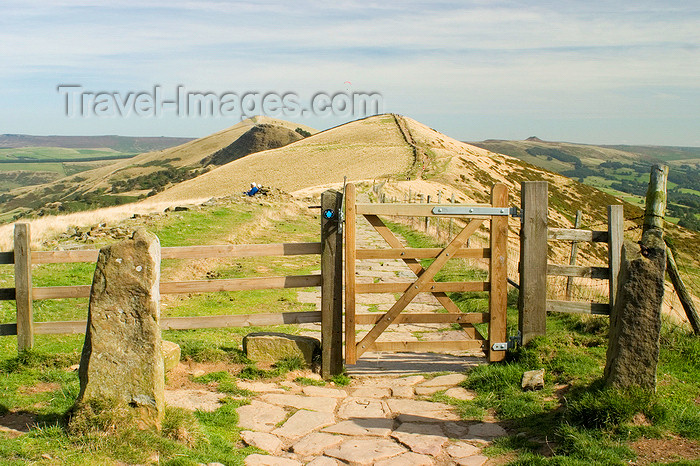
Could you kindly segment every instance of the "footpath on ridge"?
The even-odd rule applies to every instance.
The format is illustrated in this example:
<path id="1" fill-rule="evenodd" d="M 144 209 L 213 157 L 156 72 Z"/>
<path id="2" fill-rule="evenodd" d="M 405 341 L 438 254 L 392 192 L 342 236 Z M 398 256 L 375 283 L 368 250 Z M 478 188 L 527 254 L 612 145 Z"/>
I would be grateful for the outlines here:
<path id="1" fill-rule="evenodd" d="M 396 466 L 405 465 L 483 465 L 489 460 L 481 451 L 495 438 L 506 435 L 506 430 L 492 421 L 476 422 L 462 421 L 452 404 L 427 401 L 434 393 L 443 392 L 447 397 L 464 400 L 473 398 L 474 394 L 458 385 L 465 380 L 464 374 L 446 374 L 431 378 L 421 375 L 402 377 L 365 377 L 354 379 L 348 387 L 339 388 L 300 385 L 290 381 L 278 383 L 238 382 L 238 386 L 259 394 L 250 403 L 237 409 L 243 442 L 270 453 L 249 455 L 244 462 L 248 466 L 271 465 L 279 466 L 304 464 L 316 466 L 352 464 L 357 465 Z"/>
<path id="2" fill-rule="evenodd" d="M 435 394 L 444 394 L 443 400 L 471 400 L 476 395 L 459 385 L 467 378 L 463 373 L 468 367 L 485 363 L 484 353 L 365 353 L 356 365 L 346 366 L 352 382 L 346 387 L 303 385 L 288 380 L 278 383 L 238 382 L 239 387 L 256 393 L 250 404 L 237 409 L 243 442 L 269 453 L 249 455 L 245 465 L 375 465 L 379 466 L 422 465 L 483 465 L 489 460 L 481 451 L 496 438 L 507 435 L 506 431 L 491 418 L 480 421 L 462 421 L 453 404 L 430 401 Z M 463 333 L 443 324 L 391 325 L 379 339 L 386 341 L 437 341 L 464 338 Z M 358 282 L 372 282 L 378 279 L 386 282 L 414 280 L 417 276 L 400 260 L 364 260 L 357 263 Z M 362 313 L 387 311 L 396 300 L 395 294 L 358 295 L 357 312 Z M 357 231 L 358 247 L 384 247 L 382 239 L 364 219 L 359 219 Z M 442 308 L 431 295 L 421 294 L 404 312 L 428 312 Z M 320 305 L 320 293 L 299 291 L 299 301 Z M 303 324 L 303 334 L 320 337 L 319 324 Z M 359 339 L 371 326 L 358 326 Z"/>

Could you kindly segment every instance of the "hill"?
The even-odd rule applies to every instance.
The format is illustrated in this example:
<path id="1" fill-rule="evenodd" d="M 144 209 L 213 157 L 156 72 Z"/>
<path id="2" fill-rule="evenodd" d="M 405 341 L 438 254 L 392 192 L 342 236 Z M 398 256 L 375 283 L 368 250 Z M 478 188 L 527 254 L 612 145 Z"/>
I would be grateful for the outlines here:
<path id="1" fill-rule="evenodd" d="M 95 136 L 40 136 L 20 134 L 0 134 L 0 149 L 8 148 L 41 147 L 73 148 L 78 149 L 107 148 L 117 152 L 134 153 L 165 149 L 191 141 L 194 138 L 170 137 L 132 137 L 111 135 Z"/>
<path id="2" fill-rule="evenodd" d="M 73 211 L 132 202 L 156 193 L 168 186 L 199 175 L 212 168 L 207 166 L 224 162 L 231 154 L 213 160 L 213 155 L 220 151 L 235 153 L 234 157 L 246 155 L 246 151 L 255 151 L 271 147 L 276 147 L 301 137 L 299 131 L 312 134 L 318 132 L 306 126 L 266 117 L 254 117 L 211 135 L 171 148 L 145 153 L 59 179 L 52 179 L 50 183 L 16 189 L 0 197 L 3 202 L 2 210 L 6 220 L 34 212 L 53 213 L 61 211 Z M 259 126 L 254 132 L 257 136 L 249 135 L 249 140 L 244 139 L 236 145 L 237 140 Z"/>
<path id="3" fill-rule="evenodd" d="M 600 146 L 544 141 L 534 136 L 522 141 L 490 140 L 470 143 L 495 152 L 503 153 L 548 170 L 556 172 L 620 197 L 633 204 L 642 205 L 646 191 L 650 166 L 656 163 L 669 164 L 669 199 L 668 214 L 669 220 L 676 222 L 685 227 L 700 231 L 700 148 L 694 147 L 611 145 Z"/>

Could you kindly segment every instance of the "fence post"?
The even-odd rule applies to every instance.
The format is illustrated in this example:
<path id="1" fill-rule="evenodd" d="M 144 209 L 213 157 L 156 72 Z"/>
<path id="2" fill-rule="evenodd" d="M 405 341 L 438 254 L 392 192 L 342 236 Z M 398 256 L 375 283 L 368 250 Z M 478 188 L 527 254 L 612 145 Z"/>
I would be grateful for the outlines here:
<path id="1" fill-rule="evenodd" d="M 548 183 L 544 181 L 522 182 L 521 204 L 522 212 L 522 222 L 520 236 L 520 259 L 519 270 L 520 274 L 519 313 L 519 329 L 522 335 L 523 344 L 527 343 L 536 336 L 546 335 L 547 262 L 548 208 Z"/>
<path id="2" fill-rule="evenodd" d="M 609 301 L 610 311 L 612 314 L 617 297 L 619 282 L 619 277 L 621 262 L 622 247 L 624 239 L 624 214 L 622 205 L 612 205 L 608 207 L 608 251 L 610 275 L 609 280 Z"/>
<path id="3" fill-rule="evenodd" d="M 321 287 L 322 337 L 322 356 L 321 375 L 325 378 L 329 378 L 342 372 L 342 285 L 343 281 L 342 254 L 343 243 L 339 220 L 341 215 L 342 203 L 342 193 L 332 190 L 327 190 L 321 194 L 321 241 L 322 245 L 321 258 L 321 267 L 322 283 Z"/>
<path id="4" fill-rule="evenodd" d="M 14 263 L 15 277 L 16 313 L 18 348 L 19 352 L 26 350 L 32 349 L 34 340 L 33 323 L 33 306 L 32 283 L 31 254 L 30 244 L 31 238 L 30 225 L 27 223 L 16 223 L 14 230 Z"/>
<path id="5" fill-rule="evenodd" d="M 578 242 L 573 240 L 571 247 L 571 251 L 569 265 L 576 265 L 578 249 Z M 573 286 L 573 277 L 568 277 L 566 285 L 565 298 L 567 301 L 571 299 L 572 290 Z M 575 219 L 574 228 L 579 229 L 581 225 L 582 214 L 582 210 L 577 210 Z"/>
<path id="6" fill-rule="evenodd" d="M 491 349 L 494 343 L 502 343 L 507 341 L 506 326 L 507 304 L 507 260 L 508 238 L 508 216 L 492 216 L 490 223 L 490 243 L 491 253 L 489 278 L 490 282 L 489 307 L 490 316 L 488 342 L 489 346 L 488 358 L 490 362 L 502 361 L 505 357 L 505 351 L 492 351 Z M 491 203 L 493 207 L 508 207 L 508 191 L 506 185 L 498 183 L 493 186 L 491 194 Z"/>
<path id="7" fill-rule="evenodd" d="M 430 223 L 429 218 L 427 215 L 424 219 L 424 229 L 427 234 L 429 231 L 429 225 Z M 426 203 L 429 204 L 430 204 L 431 200 L 431 196 L 429 195 L 427 195 Z"/>
<path id="8" fill-rule="evenodd" d="M 355 316 L 355 299 L 356 243 L 355 235 L 356 233 L 356 211 L 355 204 L 356 200 L 355 185 L 351 183 L 346 186 L 345 195 L 345 226 L 344 230 L 345 234 L 345 255 L 346 259 L 345 264 L 345 360 L 346 364 L 356 364 L 356 353 Z"/>

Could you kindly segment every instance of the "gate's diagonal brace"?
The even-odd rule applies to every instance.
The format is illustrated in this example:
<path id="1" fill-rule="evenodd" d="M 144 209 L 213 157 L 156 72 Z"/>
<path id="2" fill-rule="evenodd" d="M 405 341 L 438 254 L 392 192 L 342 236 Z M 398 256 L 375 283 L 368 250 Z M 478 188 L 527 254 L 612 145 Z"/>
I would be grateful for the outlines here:
<path id="1" fill-rule="evenodd" d="M 393 248 L 402 248 L 403 244 L 400 241 L 386 225 L 382 221 L 377 215 L 364 215 L 368 221 L 389 245 Z M 460 314 L 462 312 L 444 292 L 432 292 L 432 294 L 445 309 L 450 313 Z M 404 263 L 419 277 L 425 270 L 421 265 L 419 261 L 415 259 L 403 259 Z M 472 324 L 463 324 L 462 328 L 469 338 L 473 339 L 484 340 Z M 474 228 L 474 233 L 481 224 L 483 220 Z M 475 219 L 467 228 L 477 221 Z"/>
<path id="2" fill-rule="evenodd" d="M 435 260 L 418 278 L 409 289 L 397 301 L 357 345 L 357 356 L 362 355 L 377 339 L 381 334 L 399 315 L 404 308 L 412 301 L 428 282 L 430 282 L 436 274 L 454 254 L 480 226 L 484 220 L 473 220 L 468 224 L 438 256 Z"/>

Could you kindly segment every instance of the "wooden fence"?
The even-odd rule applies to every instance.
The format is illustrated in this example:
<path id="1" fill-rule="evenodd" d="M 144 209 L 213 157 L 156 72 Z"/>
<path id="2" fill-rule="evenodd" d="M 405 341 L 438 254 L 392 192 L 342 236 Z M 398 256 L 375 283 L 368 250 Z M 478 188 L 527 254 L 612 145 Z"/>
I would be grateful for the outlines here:
<path id="1" fill-rule="evenodd" d="M 523 182 L 521 198 L 522 216 L 521 236 L 519 319 L 523 345 L 536 336 L 546 334 L 546 312 L 558 312 L 609 315 L 617 294 L 624 226 L 623 209 L 621 205 L 608 206 L 608 231 L 553 228 L 548 228 L 548 182 Z M 574 302 L 563 300 L 547 300 L 547 276 L 581 277 L 608 280 L 609 284 L 609 303 L 587 302 Z M 547 259 L 548 241 L 597 242 L 608 243 L 608 264 L 604 266 L 585 266 L 550 264 Z"/>
<path id="2" fill-rule="evenodd" d="M 338 215 L 342 202 L 342 194 L 335 191 L 325 191 L 320 199 L 323 212 L 333 212 L 333 216 L 321 215 L 321 242 L 167 247 L 161 249 L 161 259 L 194 259 L 310 255 L 321 255 L 321 274 L 167 282 L 160 282 L 160 294 L 208 293 L 212 292 L 313 287 L 320 286 L 322 296 L 321 311 L 181 317 L 165 317 L 160 320 L 162 330 L 263 326 L 322 322 L 322 350 L 324 357 L 322 372 L 336 374 L 342 370 L 342 351 L 340 343 L 334 349 L 332 342 L 342 337 L 342 299 L 342 269 L 342 236 L 338 230 Z M 0 264 L 15 264 L 15 288 L 0 288 L 0 300 L 15 300 L 17 308 L 16 323 L 0 324 L 0 335 L 18 335 L 18 351 L 32 348 L 34 334 L 64 334 L 85 332 L 86 321 L 33 322 L 33 300 L 81 298 L 90 296 L 91 285 L 34 287 L 32 280 L 32 265 L 39 264 L 88 262 L 97 262 L 99 250 L 49 251 L 30 251 L 31 236 L 29 223 L 15 224 L 14 239 L 14 251 L 0 253 Z"/>

